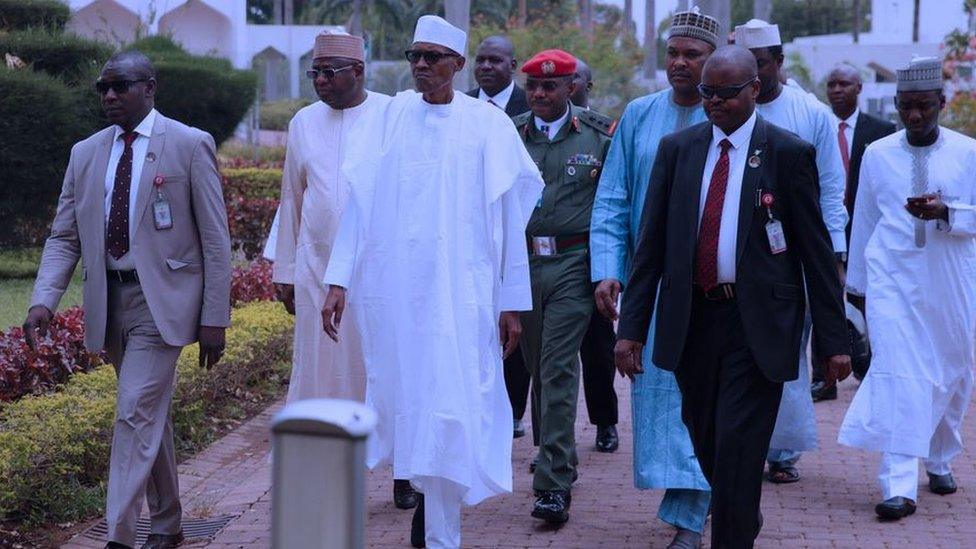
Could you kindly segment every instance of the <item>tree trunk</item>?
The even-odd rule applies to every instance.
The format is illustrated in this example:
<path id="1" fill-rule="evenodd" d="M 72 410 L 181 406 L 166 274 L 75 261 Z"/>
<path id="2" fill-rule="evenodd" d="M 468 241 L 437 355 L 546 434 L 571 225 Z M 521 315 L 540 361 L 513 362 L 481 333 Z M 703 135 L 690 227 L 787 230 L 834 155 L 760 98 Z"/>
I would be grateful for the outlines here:
<path id="1" fill-rule="evenodd" d="M 525 28 L 527 21 L 527 0 L 518 0 L 518 16 L 517 23 L 520 28 Z"/>
<path id="2" fill-rule="evenodd" d="M 704 0 L 696 4 L 700 6 L 702 13 L 712 16 L 718 21 L 720 37 L 721 39 L 721 33 L 728 33 L 732 31 L 731 22 L 731 2 L 728 0 Z"/>
<path id="3" fill-rule="evenodd" d="M 920 0 L 914 0 L 913 15 L 913 26 L 912 37 L 913 43 L 919 43 L 919 20 Z"/>
<path id="4" fill-rule="evenodd" d="M 273 24 L 278 25 L 283 24 L 283 0 L 273 0 Z"/>
<path id="5" fill-rule="evenodd" d="M 633 7 L 633 0 L 625 0 L 624 5 L 624 15 L 622 23 L 623 25 L 623 32 L 631 36 L 634 34 Z"/>
<path id="6" fill-rule="evenodd" d="M 585 36 L 592 40 L 593 33 L 592 0 L 578 0 L 580 26 Z"/>
<path id="7" fill-rule="evenodd" d="M 284 0 L 283 25 L 294 25 L 294 0 Z"/>
<path id="8" fill-rule="evenodd" d="M 656 80 L 657 62 L 657 43 L 655 17 L 655 0 L 645 0 L 644 37 L 644 59 L 642 67 L 644 79 Z"/>
<path id="9" fill-rule="evenodd" d="M 363 0 L 353 0 L 352 5 L 352 12 L 347 27 L 347 32 L 353 35 L 360 36 L 362 35 L 362 4 Z"/>
<path id="10" fill-rule="evenodd" d="M 467 33 L 470 29 L 470 16 L 471 0 L 445 0 L 445 19 L 453 25 L 461 29 Z M 467 89 L 471 81 L 471 71 L 473 59 L 470 59 L 461 72 L 455 78 L 455 87 L 461 89 Z M 468 52 L 459 52 L 466 56 Z"/>
<path id="11" fill-rule="evenodd" d="M 859 42 L 860 26 L 861 21 L 860 6 L 860 0 L 853 0 L 853 13 L 852 36 L 854 44 Z"/>
<path id="12" fill-rule="evenodd" d="M 753 7 L 753 17 L 762 20 L 767 21 L 771 20 L 772 4 L 771 0 L 754 0 Z"/>

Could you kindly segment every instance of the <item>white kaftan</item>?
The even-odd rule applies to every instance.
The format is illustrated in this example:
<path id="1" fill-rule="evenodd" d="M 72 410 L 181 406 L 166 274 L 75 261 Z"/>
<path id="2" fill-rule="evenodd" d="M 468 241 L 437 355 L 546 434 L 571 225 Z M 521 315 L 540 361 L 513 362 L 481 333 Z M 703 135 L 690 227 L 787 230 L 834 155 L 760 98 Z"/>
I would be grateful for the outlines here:
<path id="1" fill-rule="evenodd" d="M 464 503 L 471 505 L 493 495 L 511 490 L 511 408 L 505 388 L 498 324 L 500 312 L 532 310 L 525 227 L 543 187 L 540 172 L 525 149 L 513 125 L 500 109 L 456 91 L 451 104 L 429 105 L 416 91 L 398 93 L 382 113 L 373 113 L 356 131 L 357 145 L 342 168 L 352 187 L 352 198 L 345 212 L 324 282 L 347 288 L 361 330 L 367 374 L 367 403 L 379 412 L 377 434 L 368 443 L 368 464 L 374 466 L 392 458 L 395 479 L 408 479 L 423 493 L 437 479 L 446 479 L 460 486 Z"/>
<path id="2" fill-rule="evenodd" d="M 887 453 L 936 458 L 945 463 L 961 450 L 959 428 L 972 391 L 976 324 L 976 140 L 942 127 L 937 142 L 930 147 L 911 147 L 903 130 L 870 144 L 863 158 L 855 209 L 847 283 L 850 292 L 866 296 L 867 318 L 873 353 L 871 368 L 857 392 L 843 422 L 838 439 L 843 444 Z M 938 221 L 919 221 L 924 242 L 921 247 L 916 244 L 916 219 L 905 210 L 906 198 L 925 192 L 940 193 L 949 210 L 949 224 Z"/>
<path id="3" fill-rule="evenodd" d="M 348 133 L 366 112 L 383 108 L 390 100 L 389 96 L 368 92 L 365 102 L 352 108 L 337 110 L 320 101 L 301 109 L 290 122 L 282 184 L 281 203 L 276 219 L 278 223 L 274 248 L 274 282 L 294 285 L 296 314 L 292 370 L 287 401 L 311 398 L 341 398 L 364 401 L 366 381 L 358 333 L 353 317 L 343 323 L 340 343 L 333 342 L 322 330 L 321 312 L 328 289 L 322 282 L 342 213 L 349 197 L 349 184 L 341 173 L 341 163 L 348 149 Z"/>

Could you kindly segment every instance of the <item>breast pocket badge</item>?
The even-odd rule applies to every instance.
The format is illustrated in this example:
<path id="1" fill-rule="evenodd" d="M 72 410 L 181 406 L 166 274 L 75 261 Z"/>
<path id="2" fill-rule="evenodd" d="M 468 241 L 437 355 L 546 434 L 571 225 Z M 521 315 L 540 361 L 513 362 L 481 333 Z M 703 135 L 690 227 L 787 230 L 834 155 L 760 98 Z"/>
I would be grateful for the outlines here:
<path id="1" fill-rule="evenodd" d="M 153 180 L 155 192 L 155 198 L 153 202 L 153 215 L 155 228 L 158 230 L 165 230 L 173 228 L 173 222 L 171 208 L 162 191 L 165 183 L 165 177 L 158 175 Z"/>

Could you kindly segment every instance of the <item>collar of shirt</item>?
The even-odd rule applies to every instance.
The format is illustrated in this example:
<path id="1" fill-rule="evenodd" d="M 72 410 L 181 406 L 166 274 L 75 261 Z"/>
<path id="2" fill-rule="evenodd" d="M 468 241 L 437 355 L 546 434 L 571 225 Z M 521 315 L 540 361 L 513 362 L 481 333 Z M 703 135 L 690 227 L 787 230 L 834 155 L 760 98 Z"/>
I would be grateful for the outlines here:
<path id="1" fill-rule="evenodd" d="M 728 139 L 732 145 L 733 150 L 738 150 L 744 146 L 748 146 L 757 118 L 755 110 L 750 117 L 737 129 L 727 136 L 718 126 L 713 125 L 711 148 L 718 147 L 721 140 Z"/>
<path id="2" fill-rule="evenodd" d="M 850 129 L 854 130 L 857 120 L 859 116 L 859 108 L 855 108 L 852 114 L 846 119 L 842 120 L 834 114 L 835 122 L 835 126 L 839 126 L 839 122 L 845 122 Z"/>
<path id="3" fill-rule="evenodd" d="M 151 137 L 157 113 L 156 109 L 154 107 L 135 128 L 133 131 L 139 135 L 149 138 Z M 120 126 L 116 125 L 115 128 L 115 133 L 113 142 L 118 140 L 120 136 L 125 132 Z"/>
<path id="4" fill-rule="evenodd" d="M 503 110 L 505 110 L 514 90 L 515 83 L 513 79 L 509 85 L 494 96 L 489 96 L 483 89 L 479 88 L 479 99 L 486 101 L 491 100 L 496 105 Z"/>
<path id="5" fill-rule="evenodd" d="M 569 119 L 572 109 L 568 104 L 567 106 L 567 110 L 561 118 L 551 122 L 546 122 L 533 115 L 533 119 L 537 130 L 542 132 L 542 126 L 548 126 L 547 136 L 551 141 L 555 135 L 556 135 Z"/>

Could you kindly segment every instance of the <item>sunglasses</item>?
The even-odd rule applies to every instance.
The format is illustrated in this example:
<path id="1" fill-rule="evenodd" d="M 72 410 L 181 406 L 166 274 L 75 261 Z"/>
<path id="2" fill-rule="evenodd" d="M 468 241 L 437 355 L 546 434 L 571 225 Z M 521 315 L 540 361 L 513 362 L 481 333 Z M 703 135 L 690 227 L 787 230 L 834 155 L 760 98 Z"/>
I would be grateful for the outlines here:
<path id="1" fill-rule="evenodd" d="M 544 92 L 552 92 L 558 89 L 561 82 L 556 80 L 537 80 L 527 79 L 525 86 L 525 90 L 531 93 L 541 88 Z"/>
<path id="2" fill-rule="evenodd" d="M 318 69 L 314 68 L 306 70 L 305 74 L 309 80 L 315 80 L 321 75 L 327 80 L 333 79 L 337 73 L 353 68 L 356 64 L 352 64 L 337 68 L 332 68 Z"/>
<path id="3" fill-rule="evenodd" d="M 409 63 L 414 64 L 418 62 L 422 57 L 428 65 L 433 65 L 447 57 L 459 57 L 459 55 L 452 53 L 444 53 L 427 50 L 423 51 L 417 50 L 405 50 L 405 56 Z"/>
<path id="4" fill-rule="evenodd" d="M 128 92 L 132 85 L 139 82 L 146 82 L 150 79 L 138 79 L 134 80 L 128 80 L 106 81 L 99 80 L 95 82 L 94 86 L 97 92 L 102 95 L 107 94 L 109 90 L 113 90 L 117 94 L 123 94 Z"/>
<path id="5" fill-rule="evenodd" d="M 723 100 L 728 100 L 735 97 L 745 88 L 753 84 L 757 80 L 754 78 L 740 85 L 735 86 L 721 87 L 718 88 L 701 84 L 697 86 L 698 91 L 703 99 L 709 100 L 716 96 Z"/>

